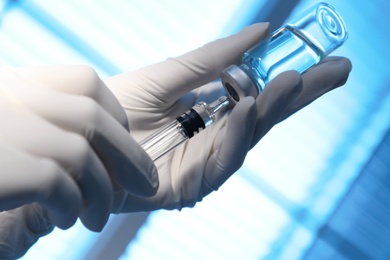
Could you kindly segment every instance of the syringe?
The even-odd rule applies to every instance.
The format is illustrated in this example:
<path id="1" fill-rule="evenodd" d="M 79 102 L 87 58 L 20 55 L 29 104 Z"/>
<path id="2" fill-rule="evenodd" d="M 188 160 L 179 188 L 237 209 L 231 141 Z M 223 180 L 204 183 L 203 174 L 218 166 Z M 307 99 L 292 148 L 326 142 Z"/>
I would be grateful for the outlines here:
<path id="1" fill-rule="evenodd" d="M 164 126 L 147 138 L 140 142 L 141 147 L 146 151 L 153 161 L 155 161 L 162 156 L 193 136 L 214 123 L 216 118 L 215 114 L 221 109 L 229 104 L 229 97 L 223 96 L 210 104 L 208 104 L 202 101 L 198 103 L 186 112 L 177 118 L 172 122 Z"/>

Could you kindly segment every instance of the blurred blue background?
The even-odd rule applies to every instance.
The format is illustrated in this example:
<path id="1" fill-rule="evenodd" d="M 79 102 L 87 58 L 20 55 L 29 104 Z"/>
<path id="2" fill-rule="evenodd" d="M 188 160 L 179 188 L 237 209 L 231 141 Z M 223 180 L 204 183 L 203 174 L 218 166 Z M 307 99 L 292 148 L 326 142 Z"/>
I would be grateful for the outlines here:
<path id="1" fill-rule="evenodd" d="M 89 232 L 79 222 L 67 231 L 56 230 L 39 241 L 22 259 L 269 259 L 390 259 L 390 253 L 390 177 L 390 137 L 389 38 L 388 15 L 390 11 L 390 2 L 383 0 L 361 1 L 327 1 L 341 13 L 348 27 L 349 41 L 333 54 L 349 57 L 354 65 L 348 84 L 321 98 L 289 119 L 276 126 L 249 154 L 243 167 L 217 192 L 207 197 L 192 209 L 112 216 L 108 225 L 100 234 Z M 0 37 L 0 66 L 24 66 L 35 64 L 81 63 L 93 66 L 102 78 L 124 71 L 131 70 L 186 52 L 215 39 L 229 35 L 254 22 L 271 21 L 274 30 L 287 19 L 320 1 L 209 0 L 187 1 L 163 0 L 64 0 L 2 0 L 1 4 Z"/>

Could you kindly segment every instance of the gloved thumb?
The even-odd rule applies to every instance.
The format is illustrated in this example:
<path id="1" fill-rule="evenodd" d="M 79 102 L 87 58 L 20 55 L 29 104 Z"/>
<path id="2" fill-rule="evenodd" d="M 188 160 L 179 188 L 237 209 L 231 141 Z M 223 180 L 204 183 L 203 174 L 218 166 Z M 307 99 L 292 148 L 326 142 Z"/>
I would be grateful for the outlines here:
<path id="1" fill-rule="evenodd" d="M 233 64 L 239 64 L 243 53 L 257 43 L 265 39 L 268 35 L 269 23 L 258 23 L 247 27 L 236 34 L 228 37 L 211 42 L 199 48 L 178 57 L 154 64 L 133 72 L 129 72 L 109 78 L 106 82 L 115 93 L 127 93 L 119 89 L 131 86 L 135 87 L 144 93 L 149 93 L 149 95 L 143 95 L 145 99 L 151 99 L 142 101 L 149 105 L 154 104 L 156 99 L 162 101 L 158 106 L 170 104 L 186 93 L 218 78 L 223 69 Z"/>

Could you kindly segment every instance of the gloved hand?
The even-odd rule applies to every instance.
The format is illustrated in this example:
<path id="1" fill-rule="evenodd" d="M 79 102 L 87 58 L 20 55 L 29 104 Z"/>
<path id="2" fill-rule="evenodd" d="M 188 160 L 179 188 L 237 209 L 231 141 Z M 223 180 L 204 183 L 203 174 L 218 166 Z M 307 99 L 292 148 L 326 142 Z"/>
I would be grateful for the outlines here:
<path id="1" fill-rule="evenodd" d="M 248 151 L 276 124 L 308 104 L 323 94 L 345 83 L 352 67 L 348 59 L 333 57 L 326 60 L 302 76 L 294 71 L 285 72 L 273 80 L 257 98 L 248 97 L 240 101 L 231 111 L 227 111 L 216 123 L 173 151 L 156 161 L 159 173 L 160 186 L 156 195 L 148 198 L 141 198 L 126 194 L 123 205 L 117 212 L 146 211 L 158 209 L 179 209 L 192 206 L 212 191 L 217 189 L 241 166 Z M 251 25 L 233 36 L 210 43 L 203 47 L 178 57 L 134 71 L 112 77 L 105 81 L 125 109 L 130 127 L 130 132 L 137 141 L 141 141 L 160 127 L 176 118 L 199 101 L 211 102 L 226 93 L 220 83 L 215 81 L 219 76 L 222 70 L 232 64 L 239 64 L 243 53 L 252 46 L 265 38 L 268 33 L 268 23 Z"/>
<path id="2" fill-rule="evenodd" d="M 157 172 L 153 162 L 131 137 L 126 129 L 128 125 L 126 115 L 118 102 L 92 69 L 82 66 L 51 66 L 15 69 L 9 68 L 0 69 L 0 211 L 5 211 L 0 214 L 0 258 L 13 258 L 21 255 L 41 236 L 52 230 L 54 225 L 64 229 L 71 227 L 78 216 L 86 227 L 94 231 L 100 231 L 105 224 L 117 200 L 114 195 L 123 191 L 139 196 L 149 196 L 155 194 L 158 185 Z"/>

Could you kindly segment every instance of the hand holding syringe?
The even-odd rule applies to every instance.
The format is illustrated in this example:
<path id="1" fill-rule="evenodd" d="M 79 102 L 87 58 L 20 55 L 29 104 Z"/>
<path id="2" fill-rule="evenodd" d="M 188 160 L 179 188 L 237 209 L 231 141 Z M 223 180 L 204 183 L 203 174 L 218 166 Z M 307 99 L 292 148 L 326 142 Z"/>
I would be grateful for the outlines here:
<path id="1" fill-rule="evenodd" d="M 212 124 L 215 120 L 215 113 L 230 103 L 234 104 L 246 96 L 252 96 L 256 98 L 267 84 L 280 73 L 287 70 L 296 70 L 302 74 L 315 65 L 335 49 L 342 45 L 347 38 L 347 33 L 343 20 L 333 7 L 325 3 L 320 3 L 273 33 L 270 38 L 256 45 L 245 53 L 240 66 L 231 66 L 224 71 L 221 76 L 223 85 L 227 91 L 229 97 L 223 96 L 209 105 L 202 101 L 174 121 L 162 128 L 140 143 L 154 161 L 166 153 Z"/>

